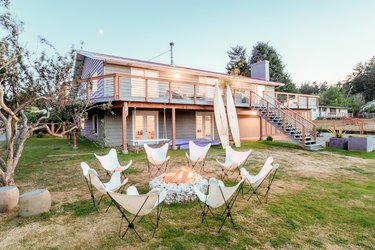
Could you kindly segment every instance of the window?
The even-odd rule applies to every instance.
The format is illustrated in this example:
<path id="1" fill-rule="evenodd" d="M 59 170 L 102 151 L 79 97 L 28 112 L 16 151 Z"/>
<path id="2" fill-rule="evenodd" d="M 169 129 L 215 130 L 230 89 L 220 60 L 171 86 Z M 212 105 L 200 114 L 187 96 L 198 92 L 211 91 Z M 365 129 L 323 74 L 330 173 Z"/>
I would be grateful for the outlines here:
<path id="1" fill-rule="evenodd" d="M 98 115 L 96 114 L 92 116 L 92 133 L 94 134 L 98 134 Z"/>

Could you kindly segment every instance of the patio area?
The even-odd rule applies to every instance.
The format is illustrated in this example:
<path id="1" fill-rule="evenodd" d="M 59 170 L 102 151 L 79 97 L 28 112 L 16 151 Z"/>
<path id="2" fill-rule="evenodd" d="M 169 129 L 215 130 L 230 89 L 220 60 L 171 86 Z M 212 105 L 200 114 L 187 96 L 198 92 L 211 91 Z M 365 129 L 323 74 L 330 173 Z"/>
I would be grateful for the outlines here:
<path id="1" fill-rule="evenodd" d="M 129 233 L 122 241 L 117 236 L 119 215 L 116 207 L 111 207 L 107 213 L 96 211 L 93 206 L 80 167 L 80 162 L 85 161 L 102 176 L 106 175 L 92 153 L 105 154 L 109 151 L 84 140 L 80 141 L 78 150 L 73 151 L 65 139 L 45 138 L 30 138 L 16 173 L 16 182 L 22 192 L 44 187 L 51 192 L 53 202 L 51 211 L 39 217 L 25 219 L 18 217 L 16 211 L 6 214 L 0 214 L 0 247 L 9 249 L 42 248 L 76 249 L 81 248 L 110 248 L 114 249 L 127 248 L 155 248 L 159 246 L 166 248 L 290 248 L 372 248 L 375 244 L 375 209 L 374 204 L 375 182 L 374 177 L 375 153 L 368 159 L 346 156 L 325 151 L 313 152 L 302 150 L 291 144 L 272 142 L 244 142 L 240 150 L 252 148 L 253 151 L 245 168 L 252 174 L 257 173 L 268 156 L 273 156 L 280 168 L 271 190 L 268 204 L 260 204 L 254 199 L 248 201 L 240 195 L 233 210 L 233 216 L 237 226 L 227 223 L 219 235 L 216 230 L 221 221 L 213 217 L 208 218 L 208 225 L 201 224 L 200 209 L 197 201 L 180 204 L 163 205 L 163 211 L 159 228 L 153 238 L 148 237 L 145 242 L 140 242 L 135 234 Z M 127 155 L 119 155 L 121 164 L 133 160 L 133 165 L 128 169 L 129 185 L 135 185 L 142 194 L 149 190 L 149 182 L 152 178 L 147 171 L 147 161 L 144 153 L 131 153 Z M 205 168 L 200 174 L 205 178 L 222 176 L 221 169 L 214 159 L 224 159 L 224 151 L 219 147 L 214 147 L 209 150 Z M 186 150 L 168 151 L 171 157 L 168 172 L 174 172 L 187 162 L 184 156 Z M 150 227 L 145 219 L 139 224 L 140 233 L 150 235 Z M 231 186 L 237 183 L 233 177 L 224 181 Z M 109 199 L 105 199 L 104 206 L 109 204 Z"/>

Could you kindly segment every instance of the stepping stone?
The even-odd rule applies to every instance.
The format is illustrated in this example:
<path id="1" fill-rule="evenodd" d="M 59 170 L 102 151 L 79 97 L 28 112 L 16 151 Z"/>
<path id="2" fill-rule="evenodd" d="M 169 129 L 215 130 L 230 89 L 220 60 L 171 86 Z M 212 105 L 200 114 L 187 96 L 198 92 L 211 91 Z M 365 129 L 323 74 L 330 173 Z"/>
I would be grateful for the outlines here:
<path id="1" fill-rule="evenodd" d="M 19 189 L 15 186 L 7 186 L 3 187 L 0 187 L 0 212 L 3 213 L 7 212 L 13 209 L 17 206 L 19 198 Z"/>
<path id="2" fill-rule="evenodd" d="M 39 190 L 34 190 L 30 192 L 25 193 L 20 196 L 19 203 L 20 208 L 19 209 L 19 214 L 21 217 L 25 217 L 36 216 L 49 211 L 51 206 L 51 196 L 48 190 L 42 189 L 37 189 Z"/>

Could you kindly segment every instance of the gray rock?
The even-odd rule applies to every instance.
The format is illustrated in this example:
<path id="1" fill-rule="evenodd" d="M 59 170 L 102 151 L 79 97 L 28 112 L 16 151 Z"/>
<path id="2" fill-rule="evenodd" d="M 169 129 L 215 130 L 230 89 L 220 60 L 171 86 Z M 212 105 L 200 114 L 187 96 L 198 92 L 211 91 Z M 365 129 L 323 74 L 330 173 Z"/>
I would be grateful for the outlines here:
<path id="1" fill-rule="evenodd" d="M 9 211 L 13 209 L 17 206 L 19 198 L 19 189 L 15 186 L 7 186 L 3 187 L 0 187 L 0 213 L 8 212 Z"/>
<path id="2" fill-rule="evenodd" d="M 51 196 L 48 190 L 42 189 L 37 189 L 39 190 L 34 190 L 30 192 L 25 193 L 20 196 L 19 203 L 20 208 L 19 210 L 19 214 L 21 217 L 25 217 L 36 216 L 49 211 L 51 207 Z"/>

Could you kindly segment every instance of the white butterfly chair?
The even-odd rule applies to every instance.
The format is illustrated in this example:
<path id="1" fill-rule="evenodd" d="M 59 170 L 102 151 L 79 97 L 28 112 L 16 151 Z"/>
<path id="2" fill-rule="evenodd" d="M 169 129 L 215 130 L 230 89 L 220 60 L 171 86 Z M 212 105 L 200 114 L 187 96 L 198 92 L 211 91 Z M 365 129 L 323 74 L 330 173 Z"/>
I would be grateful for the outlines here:
<path id="1" fill-rule="evenodd" d="M 107 155 L 101 156 L 94 154 L 101 164 L 101 165 L 106 171 L 108 175 L 108 173 L 112 174 L 117 171 L 118 172 L 124 173 L 125 170 L 129 168 L 132 164 L 132 159 L 127 165 L 123 166 L 120 164 L 118 159 L 116 150 L 115 149 L 111 149 Z"/>
<path id="2" fill-rule="evenodd" d="M 221 168 L 222 166 L 223 178 L 227 176 L 228 176 L 229 171 L 231 171 L 238 170 L 239 172 L 237 179 L 240 174 L 240 167 L 245 165 L 252 152 L 252 150 L 251 149 L 247 151 L 243 152 L 234 150 L 229 146 L 226 146 L 226 152 L 225 161 L 224 163 L 220 162 L 217 158 L 216 161 L 220 164 Z"/>
<path id="3" fill-rule="evenodd" d="M 193 169 L 197 164 L 202 163 L 202 171 L 204 168 L 205 164 L 205 160 L 208 152 L 211 146 L 211 143 L 207 144 L 206 146 L 202 146 L 196 145 L 193 141 L 189 141 L 189 154 L 187 153 L 185 153 L 185 155 L 187 159 L 187 164 L 188 166 L 191 165 Z"/>
<path id="4" fill-rule="evenodd" d="M 144 148 L 147 155 L 148 163 L 148 170 L 151 175 L 152 169 L 154 167 L 156 167 L 157 171 L 154 175 L 155 175 L 164 168 L 164 172 L 167 169 L 170 158 L 170 156 L 167 156 L 169 146 L 168 142 L 162 146 L 158 148 L 153 148 L 149 146 L 146 144 L 144 144 Z"/>
<path id="5" fill-rule="evenodd" d="M 268 195 L 279 166 L 278 164 L 273 164 L 273 157 L 268 157 L 266 161 L 261 169 L 258 173 L 258 174 L 254 176 L 249 174 L 247 170 L 245 168 L 241 168 L 241 175 L 250 186 L 250 188 L 249 192 L 252 191 L 252 193 L 248 199 L 249 200 L 255 194 L 258 199 L 258 200 L 261 204 L 261 201 L 258 195 L 257 191 L 258 189 L 265 180 L 269 177 L 269 181 L 268 181 L 266 194 L 264 196 L 266 200 L 266 204 L 268 200 Z"/>
<path id="6" fill-rule="evenodd" d="M 202 193 L 195 185 L 194 188 L 195 192 L 199 200 L 204 203 L 203 208 L 201 205 L 202 211 L 202 224 L 206 219 L 206 217 L 209 210 L 212 214 L 211 208 L 217 208 L 225 205 L 225 209 L 222 215 L 225 215 L 223 219 L 222 223 L 218 231 L 220 232 L 225 222 L 228 217 L 230 218 L 232 224 L 234 225 L 234 222 L 231 211 L 242 187 L 244 179 L 241 179 L 235 186 L 229 187 L 225 187 L 224 183 L 214 178 L 210 178 L 208 188 L 207 194 Z"/>
<path id="7" fill-rule="evenodd" d="M 138 233 L 135 228 L 135 224 L 134 223 L 137 217 L 142 217 L 152 212 L 154 208 L 157 208 L 157 222 L 153 235 L 154 235 L 159 224 L 161 212 L 159 208 L 160 203 L 163 202 L 166 196 L 166 190 L 154 189 L 146 194 L 140 195 L 137 190 L 134 186 L 130 186 L 127 191 L 127 194 L 114 193 L 112 192 L 108 194 L 122 215 L 119 231 L 119 237 L 123 238 L 125 236 L 129 229 L 132 229 L 141 240 L 143 241 L 142 237 Z M 122 224 L 124 219 L 126 220 L 128 224 L 125 232 L 121 235 Z M 129 212 L 131 214 L 135 216 L 132 219 L 125 215 L 125 211 Z"/>
<path id="8" fill-rule="evenodd" d="M 125 178 L 122 182 L 121 179 L 121 175 L 119 172 L 115 172 L 112 176 L 110 180 L 108 182 L 104 183 L 101 182 L 98 176 L 98 174 L 95 170 L 90 168 L 87 163 L 83 162 L 81 162 L 81 166 L 92 200 L 95 208 L 99 211 L 98 207 L 104 195 L 108 192 L 114 192 L 116 191 L 124 188 L 126 183 L 128 182 L 128 178 Z M 95 187 L 102 195 L 98 203 L 96 203 L 94 193 L 93 187 Z M 106 213 L 107 211 L 111 204 L 107 207 Z"/>

